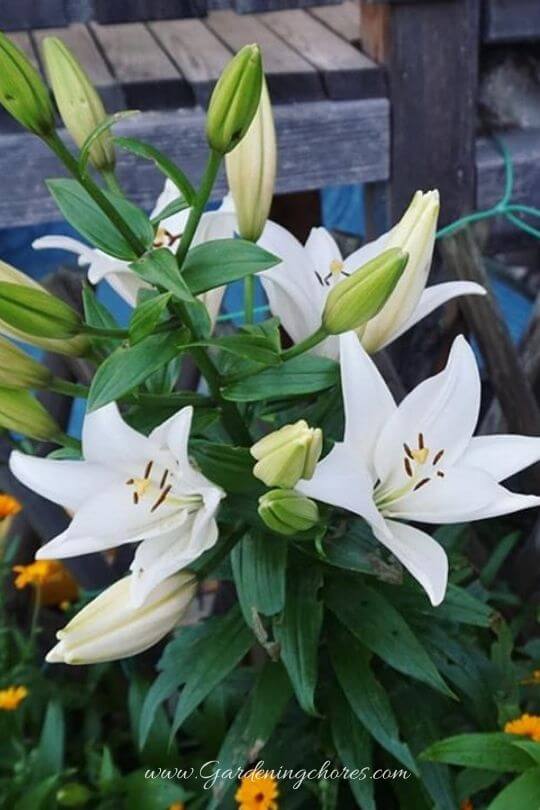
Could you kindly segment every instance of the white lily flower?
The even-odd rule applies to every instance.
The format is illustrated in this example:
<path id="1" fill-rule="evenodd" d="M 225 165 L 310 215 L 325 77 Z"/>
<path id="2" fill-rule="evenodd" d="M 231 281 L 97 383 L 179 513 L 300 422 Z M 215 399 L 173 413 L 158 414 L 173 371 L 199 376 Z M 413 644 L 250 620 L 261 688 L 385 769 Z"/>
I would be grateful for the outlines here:
<path id="1" fill-rule="evenodd" d="M 409 254 L 409 260 L 401 278 L 382 310 L 357 333 L 369 354 L 382 349 L 438 307 L 453 298 L 467 294 L 485 294 L 484 287 L 472 282 L 447 282 L 425 289 L 432 258 L 439 204 L 438 191 L 424 193 L 417 191 L 409 207 L 399 223 L 376 240 L 363 246 L 344 260 L 335 241 L 329 232 L 321 227 L 312 229 L 305 246 L 284 228 L 272 222 L 268 222 L 258 244 L 281 258 L 283 262 L 259 274 L 273 314 L 278 316 L 294 343 L 301 342 L 319 327 L 326 299 L 332 286 L 389 248 L 400 247 Z M 331 336 L 314 348 L 312 352 L 337 360 L 339 356 L 339 344 L 337 336 Z"/>
<path id="2" fill-rule="evenodd" d="M 354 334 L 341 335 L 341 374 L 346 424 L 344 437 L 318 465 L 311 480 L 298 482 L 297 490 L 310 497 L 355 512 L 369 523 L 377 539 L 387 547 L 422 586 L 435 606 L 443 600 L 447 583 L 448 565 L 445 551 L 434 539 L 408 522 L 442 524 L 483 519 L 540 505 L 540 497 L 512 493 L 498 483 L 540 459 L 540 437 L 506 435 L 472 438 L 479 414 L 481 387 L 477 365 L 471 348 L 462 336 L 455 339 L 445 370 L 418 385 L 397 407 L 382 377 Z"/>
<path id="3" fill-rule="evenodd" d="M 193 467 L 188 459 L 188 442 L 193 408 L 186 407 L 152 431 L 147 438 L 123 422 L 116 404 L 112 403 L 85 416 L 82 437 L 83 460 L 56 460 L 34 457 L 14 450 L 10 457 L 10 466 L 13 473 L 24 485 L 73 513 L 73 519 L 67 529 L 40 549 L 36 556 L 40 558 L 64 558 L 108 549 L 127 543 L 140 541 L 132 563 L 132 603 L 137 607 L 160 582 L 188 565 L 216 542 L 218 534 L 215 516 L 224 492 Z"/>
<path id="4" fill-rule="evenodd" d="M 167 634 L 180 622 L 196 592 L 196 579 L 193 573 L 185 570 L 160 582 L 142 606 L 134 608 L 130 602 L 129 595 L 132 588 L 132 576 L 128 576 L 116 582 L 83 608 L 57 635 L 59 642 L 46 656 L 47 662 L 77 665 L 117 660 L 135 655 L 151 647 Z"/>
<path id="5" fill-rule="evenodd" d="M 38 238 L 32 243 L 33 249 L 61 249 L 78 255 L 78 265 L 88 267 L 88 280 L 94 285 L 105 279 L 120 297 L 131 306 L 136 306 L 138 292 L 142 289 L 150 289 L 150 285 L 129 268 L 129 263 L 116 258 L 70 237 L 59 235 L 51 235 Z M 230 197 L 225 197 L 219 210 L 204 213 L 195 234 L 192 246 L 205 242 L 234 236 L 236 218 Z M 156 233 L 155 247 L 168 247 L 173 253 L 177 250 L 190 213 L 190 208 L 161 220 Z M 179 190 L 168 178 L 163 189 L 150 216 L 155 217 L 169 204 L 179 197 Z M 213 324 L 218 315 L 225 288 L 220 287 L 202 294 L 200 298 L 207 307 Z"/>

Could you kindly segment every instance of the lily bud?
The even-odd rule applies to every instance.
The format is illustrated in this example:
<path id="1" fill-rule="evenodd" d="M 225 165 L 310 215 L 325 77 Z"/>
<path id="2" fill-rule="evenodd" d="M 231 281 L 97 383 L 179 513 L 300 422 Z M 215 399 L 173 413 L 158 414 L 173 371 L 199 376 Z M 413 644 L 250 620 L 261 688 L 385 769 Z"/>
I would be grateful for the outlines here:
<path id="1" fill-rule="evenodd" d="M 116 660 L 132 656 L 142 652 L 155 644 L 179 623 L 196 592 L 197 583 L 194 574 L 186 570 L 164 580 L 153 590 L 147 599 L 140 607 L 134 608 L 130 600 L 131 576 L 127 576 L 113 584 L 80 611 L 57 635 L 59 642 L 46 656 L 48 663 L 85 664 Z"/>
<path id="2" fill-rule="evenodd" d="M 82 322 L 77 312 L 60 299 L 45 291 L 30 288 L 26 286 L 0 281 L 0 319 L 14 329 L 21 330 L 38 337 L 58 339 L 71 337 L 81 332 Z"/>
<path id="3" fill-rule="evenodd" d="M 19 121 L 24 127 L 39 136 L 44 137 L 50 136 L 55 128 L 53 108 L 48 91 L 39 74 L 22 51 L 0 31 L 0 102 L 12 117 Z"/>
<path id="4" fill-rule="evenodd" d="M 323 326 L 327 333 L 335 335 L 357 329 L 371 319 L 381 310 L 396 286 L 407 264 L 408 255 L 398 248 L 391 248 L 365 264 L 345 279 L 337 283 L 330 291 L 327 297 L 322 318 Z"/>
<path id="5" fill-rule="evenodd" d="M 308 479 L 312 477 L 322 449 L 322 430 L 310 428 L 305 420 L 300 420 L 294 424 L 288 425 L 264 437 L 251 447 L 250 453 L 257 461 L 253 470 L 254 475 L 270 487 L 276 486 L 287 488 L 294 487 L 300 478 Z"/>
<path id="6" fill-rule="evenodd" d="M 214 89 L 209 103 L 206 122 L 207 139 L 212 149 L 223 155 L 235 148 L 247 132 L 259 106 L 263 77 L 261 53 L 258 44 L 245 45 L 225 67 Z"/>
<path id="7" fill-rule="evenodd" d="M 81 148 L 87 139 L 106 118 L 106 113 L 101 99 L 84 69 L 70 50 L 58 37 L 46 37 L 43 42 L 42 51 L 48 76 L 62 120 L 77 145 Z M 113 171 L 115 163 L 115 154 L 110 132 L 106 131 L 94 140 L 90 150 L 90 161 L 98 171 Z"/>
<path id="8" fill-rule="evenodd" d="M 54 441 L 63 435 L 61 429 L 48 412 L 28 391 L 0 387 L 0 427 L 21 434 L 39 441 Z"/>
<path id="9" fill-rule="evenodd" d="M 52 379 L 52 373 L 46 368 L 8 340 L 0 337 L 0 386 L 13 389 L 46 388 Z"/>
<path id="10" fill-rule="evenodd" d="M 317 504 L 309 498 L 289 489 L 276 489 L 265 493 L 259 500 L 258 513 L 267 527 L 276 532 L 286 535 L 292 535 L 310 529 L 319 522 L 319 510 Z"/>
<path id="11" fill-rule="evenodd" d="M 0 332 L 8 337 L 34 345 L 49 351 L 65 355 L 80 356 L 84 355 L 87 350 L 89 343 L 88 338 L 83 335 L 78 335 L 67 340 L 53 339 L 38 337 L 29 333 L 24 325 L 20 328 L 16 328 L 6 322 L 0 314 Z M 4 262 L 0 261 L 0 282 L 5 282 L 25 287 L 31 290 L 39 290 L 46 294 L 45 289 L 39 284 L 28 276 Z"/>
<path id="12" fill-rule="evenodd" d="M 240 237 L 255 243 L 261 235 L 268 218 L 274 190 L 277 160 L 276 137 L 271 103 L 266 82 L 263 78 L 259 107 L 245 136 L 237 147 L 226 156 L 226 168 L 229 185 L 234 201 L 237 215 Z"/>

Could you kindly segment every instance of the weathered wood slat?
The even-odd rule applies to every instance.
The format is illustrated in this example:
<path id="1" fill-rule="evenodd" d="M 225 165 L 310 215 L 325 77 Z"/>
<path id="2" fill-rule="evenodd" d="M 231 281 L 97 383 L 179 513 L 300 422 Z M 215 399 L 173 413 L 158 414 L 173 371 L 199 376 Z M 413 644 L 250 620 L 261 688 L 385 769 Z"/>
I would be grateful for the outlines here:
<path id="1" fill-rule="evenodd" d="M 230 4 L 239 14 L 254 13 L 258 13 L 266 11 L 278 11 L 302 8 L 318 5 L 322 0 L 230 0 Z M 340 3 L 342 0 L 324 0 L 327 2 L 336 3 Z M 223 2 L 223 0 L 218 0 L 218 2 Z M 224 3 L 221 7 L 225 7 Z"/>
<path id="2" fill-rule="evenodd" d="M 94 5 L 95 19 L 101 23 L 117 23 L 164 19 L 171 19 L 203 16 L 206 12 L 206 0 L 93 0 Z"/>
<path id="3" fill-rule="evenodd" d="M 483 37 L 486 42 L 508 42 L 540 39 L 540 3 L 536 0 L 484 0 L 483 31 Z"/>
<path id="4" fill-rule="evenodd" d="M 124 90 L 127 106 L 148 109 L 157 109 L 180 106 L 192 103 L 192 94 L 188 84 L 177 68 L 161 48 L 147 27 L 138 23 L 130 23 L 115 25 L 100 25 L 92 22 L 91 28 L 116 77 Z"/>
<path id="5" fill-rule="evenodd" d="M 342 38 L 350 42 L 354 42 L 360 40 L 360 8 L 359 3 L 351 0 L 347 0 L 337 5 L 327 5 L 315 6 L 309 9 L 309 13 L 314 16 Z"/>
<path id="6" fill-rule="evenodd" d="M 504 132 L 501 136 L 508 149 L 514 170 L 514 187 L 512 200 L 519 203 L 540 207 L 540 130 Z M 476 147 L 476 185 L 477 189 L 476 202 L 477 208 L 486 208 L 496 204 L 503 194 L 505 172 L 503 159 L 499 150 L 491 139 L 479 138 Z"/>
<path id="7" fill-rule="evenodd" d="M 379 96 L 384 94 L 384 76 L 382 71 L 371 59 L 335 34 L 317 20 L 302 10 L 289 10 L 282 12 L 270 12 L 260 16 L 261 21 L 310 62 L 321 72 L 326 91 L 330 98 L 340 99 Z"/>
<path id="8" fill-rule="evenodd" d="M 175 20 L 173 21 L 150 23 L 150 27 L 170 57 L 179 68 L 190 85 L 197 101 L 201 105 L 206 106 L 213 87 L 224 67 L 233 55 L 200 20 Z"/>
<path id="9" fill-rule="evenodd" d="M 0 29 L 5 31 L 65 25 L 67 21 L 65 11 L 64 0 L 47 0 L 47 2 L 40 2 L 36 0 L 2 0 L 0 4 Z"/>
<path id="10" fill-rule="evenodd" d="M 389 171 L 388 153 L 389 105 L 385 99 L 368 99 L 359 101 L 324 101 L 275 106 L 275 116 L 280 152 L 277 185 L 277 193 L 314 189 L 337 183 L 360 183 L 387 179 Z M 0 195 L 0 227 L 57 220 L 61 218 L 43 183 L 44 178 L 58 176 L 62 172 L 56 159 L 38 139 L 28 134 L 0 136 L 0 176 L 10 176 L 10 195 Z M 194 179 L 200 177 L 207 154 L 203 111 L 197 108 L 190 110 L 165 111 L 158 113 L 145 113 L 120 123 L 115 130 L 118 134 L 141 138 L 152 143 L 186 168 Z M 151 208 L 164 180 L 148 162 L 138 160 L 123 152 L 119 157 L 119 174 L 127 193 L 143 206 Z M 225 187 L 223 177 L 216 187 L 216 195 L 223 194 Z"/>
<path id="11" fill-rule="evenodd" d="M 44 39 L 48 36 L 59 37 L 72 51 L 85 69 L 98 90 L 108 111 L 112 112 L 121 109 L 125 106 L 125 101 L 121 87 L 112 74 L 97 46 L 88 28 L 80 23 L 76 23 L 64 28 L 51 28 L 34 31 L 33 36 L 40 49 Z"/>
<path id="12" fill-rule="evenodd" d="M 274 103 L 311 100 L 324 97 L 324 93 L 320 75 L 316 68 L 265 25 L 255 16 L 241 16 L 230 10 L 212 12 L 205 21 L 206 25 L 235 52 L 247 43 L 256 42 L 261 46 L 265 71 L 271 95 Z"/>

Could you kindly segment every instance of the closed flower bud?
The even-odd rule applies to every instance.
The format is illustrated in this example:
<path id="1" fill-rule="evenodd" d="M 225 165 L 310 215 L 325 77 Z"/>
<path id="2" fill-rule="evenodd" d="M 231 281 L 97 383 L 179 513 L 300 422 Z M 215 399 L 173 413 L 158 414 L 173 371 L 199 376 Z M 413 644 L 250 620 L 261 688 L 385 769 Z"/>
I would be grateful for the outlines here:
<path id="1" fill-rule="evenodd" d="M 83 68 L 69 49 L 61 40 L 55 37 L 46 37 L 43 42 L 42 50 L 47 73 L 62 120 L 77 145 L 81 148 L 86 140 L 106 118 L 106 112 L 100 97 Z M 98 171 L 113 171 L 115 163 L 114 147 L 110 134 L 107 130 L 95 139 L 90 150 L 90 161 Z"/>
<path id="2" fill-rule="evenodd" d="M 263 75 L 261 53 L 258 45 L 253 44 L 244 46 L 227 65 L 221 75 L 212 94 L 208 108 L 206 123 L 207 138 L 212 149 L 223 155 L 235 148 L 245 135 L 257 111 L 261 94 Z"/>
<path id="3" fill-rule="evenodd" d="M 8 337 L 25 342 L 55 353 L 77 356 L 83 356 L 86 352 L 89 344 L 88 337 L 81 335 L 67 339 L 57 339 L 38 337 L 29 333 L 24 325 L 19 328 L 9 325 L 0 314 L 0 332 Z M 45 288 L 23 273 L 4 262 L 0 262 L 0 283 L 5 282 L 25 287 L 30 290 L 38 290 L 46 294 Z"/>
<path id="4" fill-rule="evenodd" d="M 54 130 L 54 112 L 48 91 L 39 74 L 21 50 L 0 31 L 0 102 L 12 117 L 19 121 L 24 127 L 41 137 L 48 137 Z"/>
<path id="5" fill-rule="evenodd" d="M 408 255 L 398 248 L 390 248 L 358 269 L 347 278 L 337 283 L 330 291 L 327 297 L 322 319 L 323 326 L 327 333 L 335 335 L 357 329 L 371 319 L 381 310 L 396 286 L 407 264 Z"/>
<path id="6" fill-rule="evenodd" d="M 134 608 L 130 598 L 131 576 L 127 576 L 113 584 L 80 611 L 57 635 L 59 642 L 48 654 L 46 659 L 49 663 L 84 664 L 116 660 L 132 656 L 142 652 L 155 644 L 171 631 L 181 620 L 195 594 L 197 585 L 195 575 L 188 571 L 182 571 L 160 582 L 141 606 Z"/>
<path id="7" fill-rule="evenodd" d="M 237 147 L 226 156 L 226 167 L 229 186 L 234 200 L 240 236 L 255 243 L 261 235 L 268 218 L 274 190 L 277 159 L 276 138 L 271 103 L 266 83 L 264 77 L 258 110 L 245 136 Z"/>
<path id="8" fill-rule="evenodd" d="M 47 411 L 28 391 L 0 387 L 0 427 L 40 441 L 54 441 L 63 435 L 60 428 Z"/>
<path id="9" fill-rule="evenodd" d="M 77 312 L 60 299 L 44 291 L 13 283 L 0 281 L 0 319 L 13 328 L 41 338 L 48 338 L 59 339 L 71 337 L 81 332 L 82 322 Z"/>
<path id="10" fill-rule="evenodd" d="M 258 514 L 269 529 L 281 534 L 291 535 L 308 530 L 319 522 L 319 512 L 317 504 L 309 498 L 289 489 L 277 489 L 265 493 L 259 500 Z"/>
<path id="11" fill-rule="evenodd" d="M 287 488 L 294 487 L 300 478 L 308 479 L 312 477 L 322 449 L 322 430 L 310 428 L 304 420 L 300 420 L 294 424 L 288 425 L 266 436 L 253 445 L 250 451 L 252 456 L 257 460 L 253 470 L 254 475 L 270 487 L 276 486 Z"/>
<path id="12" fill-rule="evenodd" d="M 38 388 L 46 388 L 53 377 L 50 371 L 8 340 L 0 337 L 0 386 L 15 389 Z"/>

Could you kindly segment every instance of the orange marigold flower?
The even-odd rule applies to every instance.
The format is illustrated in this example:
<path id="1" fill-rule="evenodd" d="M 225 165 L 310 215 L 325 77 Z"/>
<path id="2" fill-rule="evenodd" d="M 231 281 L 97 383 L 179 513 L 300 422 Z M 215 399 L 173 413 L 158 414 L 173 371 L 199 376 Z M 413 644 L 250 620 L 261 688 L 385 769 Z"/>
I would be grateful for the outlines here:
<path id="1" fill-rule="evenodd" d="M 74 602 L 78 596 L 78 584 L 69 571 L 62 563 L 56 560 L 38 560 L 28 565 L 20 565 L 14 566 L 13 570 L 17 576 L 14 583 L 17 589 L 23 589 L 29 585 L 39 590 L 39 600 L 42 605 L 59 605 L 64 602 Z"/>
<path id="2" fill-rule="evenodd" d="M 532 740 L 536 742 L 540 742 L 540 715 L 531 715 L 526 713 L 515 719 L 506 723 L 503 730 L 507 733 L 529 737 Z"/>
<path id="3" fill-rule="evenodd" d="M 474 810 L 473 802 L 469 799 L 464 799 L 460 804 L 460 810 Z"/>
<path id="4" fill-rule="evenodd" d="M 185 804 L 182 802 L 175 802 L 169 806 L 168 810 L 185 810 Z"/>
<path id="5" fill-rule="evenodd" d="M 0 521 L 7 517 L 14 516 L 22 510 L 22 505 L 16 498 L 8 494 L 2 493 L 4 494 L 0 494 Z"/>
<path id="6" fill-rule="evenodd" d="M 259 771 L 252 771 L 243 776 L 239 787 L 235 795 L 235 798 L 239 805 L 238 810 L 278 810 L 278 805 L 275 799 L 279 796 L 277 785 L 277 781 L 271 773 Z"/>
<path id="7" fill-rule="evenodd" d="M 12 711 L 17 709 L 20 704 L 28 695 L 28 691 L 26 687 L 22 686 L 12 686 L 0 691 L 0 710 L 7 711 Z"/>

